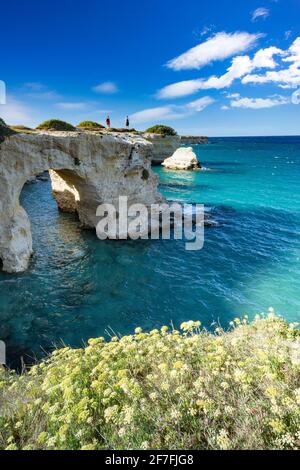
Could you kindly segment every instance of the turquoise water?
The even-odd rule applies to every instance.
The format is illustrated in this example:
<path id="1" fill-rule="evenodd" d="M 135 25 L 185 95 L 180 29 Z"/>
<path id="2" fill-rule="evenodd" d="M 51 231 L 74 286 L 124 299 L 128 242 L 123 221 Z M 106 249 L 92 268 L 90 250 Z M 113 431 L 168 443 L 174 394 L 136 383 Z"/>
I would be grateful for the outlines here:
<path id="1" fill-rule="evenodd" d="M 29 214 L 32 224 L 35 254 L 29 270 L 25 274 L 11 275 L 0 273 L 0 338 L 7 342 L 9 360 L 12 365 L 19 364 L 21 355 L 27 361 L 62 343 L 79 346 L 91 336 L 132 332 L 136 325 L 148 329 L 172 322 L 176 325 L 187 319 L 200 319 L 207 328 L 216 320 L 225 326 L 233 317 L 247 313 L 251 316 L 272 306 L 289 320 L 300 320 L 300 138 L 246 138 L 242 139 L 211 139 L 210 145 L 194 146 L 202 165 L 211 170 L 198 172 L 171 172 L 160 167 L 153 170 L 161 177 L 161 192 L 171 200 L 205 203 L 211 217 L 219 223 L 218 228 L 206 228 L 204 249 L 198 252 L 185 252 L 183 241 L 100 242 L 92 232 L 80 231 L 75 216 L 59 213 L 51 194 L 49 181 L 26 185 L 22 194 L 22 202 Z"/>

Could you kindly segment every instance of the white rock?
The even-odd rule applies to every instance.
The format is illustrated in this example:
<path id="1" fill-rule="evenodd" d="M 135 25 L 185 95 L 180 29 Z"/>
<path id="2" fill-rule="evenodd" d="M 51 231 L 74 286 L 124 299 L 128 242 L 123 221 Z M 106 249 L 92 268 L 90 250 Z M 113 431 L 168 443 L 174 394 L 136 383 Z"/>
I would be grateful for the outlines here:
<path id="1" fill-rule="evenodd" d="M 162 164 L 165 168 L 175 170 L 193 170 L 199 168 L 200 164 L 192 148 L 193 147 L 181 148 L 177 149 L 173 155 L 165 160 Z"/>
<path id="2" fill-rule="evenodd" d="M 178 136 L 166 136 L 158 134 L 144 133 L 143 137 L 153 144 L 151 160 L 153 165 L 160 165 L 167 158 L 171 157 L 176 150 L 180 147 L 181 143 L 181 138 Z"/>
<path id="3" fill-rule="evenodd" d="M 128 204 L 141 203 L 148 207 L 154 203 L 159 203 L 164 200 L 157 191 L 158 179 L 151 170 L 151 145 L 144 139 L 136 135 L 98 134 L 86 132 L 42 132 L 33 134 L 16 134 L 5 139 L 0 145 L 0 258 L 3 263 L 3 270 L 10 272 L 20 272 L 27 269 L 32 252 L 31 226 L 26 211 L 20 206 L 19 197 L 25 183 L 34 176 L 50 169 L 53 191 L 59 206 L 66 211 L 76 211 L 83 226 L 95 229 L 99 220 L 96 216 L 96 208 L 103 203 L 109 203 L 118 208 L 119 196 L 128 196 Z"/>

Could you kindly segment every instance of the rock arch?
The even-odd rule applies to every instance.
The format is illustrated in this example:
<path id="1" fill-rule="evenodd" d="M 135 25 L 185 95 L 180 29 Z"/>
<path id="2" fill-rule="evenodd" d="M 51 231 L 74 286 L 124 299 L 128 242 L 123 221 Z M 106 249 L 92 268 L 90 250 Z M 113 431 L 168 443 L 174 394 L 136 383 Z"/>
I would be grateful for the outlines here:
<path id="1" fill-rule="evenodd" d="M 82 226 L 95 229 L 97 223 L 96 208 L 101 203 L 117 204 L 120 195 L 128 197 L 128 203 L 142 203 L 148 206 L 163 200 L 157 191 L 158 178 L 151 172 L 151 145 L 138 135 L 98 134 L 86 132 L 44 132 L 29 134 L 16 134 L 7 138 L 0 145 L 0 258 L 3 263 L 3 270 L 10 272 L 21 272 L 27 269 L 32 252 L 31 228 L 27 213 L 20 204 L 19 199 L 23 187 L 28 179 L 45 171 L 50 170 L 54 195 L 60 208 L 66 211 L 77 211 Z"/>

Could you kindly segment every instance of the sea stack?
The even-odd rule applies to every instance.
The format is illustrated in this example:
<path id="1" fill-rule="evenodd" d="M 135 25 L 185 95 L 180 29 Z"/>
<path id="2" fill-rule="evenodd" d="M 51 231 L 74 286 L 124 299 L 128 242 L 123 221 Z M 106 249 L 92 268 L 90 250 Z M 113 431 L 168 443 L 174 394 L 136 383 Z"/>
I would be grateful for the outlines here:
<path id="1" fill-rule="evenodd" d="M 177 149 L 173 155 L 165 160 L 162 164 L 165 168 L 172 170 L 195 170 L 201 168 L 200 162 L 199 162 L 195 153 L 194 152 L 192 147 L 184 147 Z"/>

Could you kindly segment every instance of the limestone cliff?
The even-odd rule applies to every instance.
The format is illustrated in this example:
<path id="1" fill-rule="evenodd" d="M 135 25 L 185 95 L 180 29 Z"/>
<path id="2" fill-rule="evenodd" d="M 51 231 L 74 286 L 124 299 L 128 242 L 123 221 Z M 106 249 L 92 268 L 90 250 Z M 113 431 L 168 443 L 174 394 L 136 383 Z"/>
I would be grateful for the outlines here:
<path id="1" fill-rule="evenodd" d="M 181 141 L 179 136 L 167 136 L 156 134 L 144 133 L 143 137 L 152 143 L 153 147 L 152 152 L 152 165 L 159 165 L 167 158 L 171 157 L 174 153 L 181 145 Z"/>
<path id="2" fill-rule="evenodd" d="M 182 136 L 180 138 L 181 140 L 181 144 L 184 145 L 192 145 L 203 144 L 208 143 L 208 138 L 203 136 Z"/>
<path id="3" fill-rule="evenodd" d="M 76 211 L 83 226 L 93 228 L 97 226 L 96 208 L 103 203 L 110 203 L 117 206 L 119 196 L 128 196 L 128 204 L 142 203 L 148 206 L 153 203 L 160 202 L 162 198 L 157 191 L 158 179 L 151 171 L 151 145 L 140 136 L 127 134 L 121 135 L 111 133 L 104 135 L 87 132 L 42 132 L 31 134 L 18 133 L 8 137 L 0 144 L 0 258 L 3 263 L 3 270 L 10 272 L 20 272 L 27 269 L 32 251 L 31 228 L 27 213 L 20 204 L 19 199 L 24 184 L 32 177 L 50 169 L 54 194 L 62 210 Z"/>

